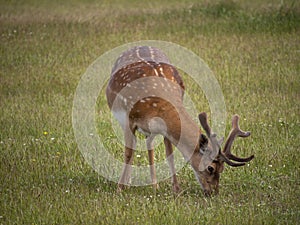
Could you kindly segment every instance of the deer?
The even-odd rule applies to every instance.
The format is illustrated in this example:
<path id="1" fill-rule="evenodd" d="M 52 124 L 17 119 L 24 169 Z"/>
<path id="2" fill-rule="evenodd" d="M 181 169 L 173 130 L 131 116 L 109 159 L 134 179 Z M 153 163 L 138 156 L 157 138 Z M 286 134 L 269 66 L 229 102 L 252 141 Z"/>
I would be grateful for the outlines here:
<path id="1" fill-rule="evenodd" d="M 239 126 L 239 117 L 237 114 L 232 117 L 232 129 L 229 134 L 223 149 L 220 148 L 224 138 L 218 140 L 216 134 L 212 132 L 208 122 L 208 117 L 205 112 L 199 113 L 198 118 L 204 132 L 200 128 L 196 122 L 191 117 L 183 105 L 183 100 L 185 89 L 184 82 L 177 69 L 170 62 L 167 56 L 160 49 L 150 46 L 137 46 L 124 51 L 117 59 L 113 66 L 106 90 L 106 96 L 108 105 L 113 115 L 119 123 L 122 128 L 124 135 L 124 142 L 125 148 L 123 169 L 117 185 L 117 190 L 121 191 L 130 185 L 130 178 L 136 144 L 136 131 L 145 135 L 148 154 L 151 181 L 154 188 L 158 188 L 157 180 L 154 161 L 154 150 L 153 141 L 155 136 L 162 135 L 165 148 L 166 157 L 169 167 L 169 171 L 171 176 L 172 188 L 174 192 L 180 192 L 181 190 L 176 174 L 173 152 L 173 145 L 180 151 L 184 158 L 191 166 L 195 176 L 205 196 L 210 196 L 214 193 L 219 194 L 219 183 L 220 175 L 224 169 L 224 162 L 230 166 L 235 167 L 243 166 L 254 158 L 254 155 L 244 158 L 234 155 L 231 151 L 232 145 L 236 137 L 246 137 L 250 136 L 250 132 L 241 130 Z"/>

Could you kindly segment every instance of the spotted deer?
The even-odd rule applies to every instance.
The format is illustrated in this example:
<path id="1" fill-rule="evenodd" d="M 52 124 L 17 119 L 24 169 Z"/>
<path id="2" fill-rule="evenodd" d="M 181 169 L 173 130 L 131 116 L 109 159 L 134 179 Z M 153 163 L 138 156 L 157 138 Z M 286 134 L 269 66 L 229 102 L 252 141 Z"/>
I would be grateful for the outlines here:
<path id="1" fill-rule="evenodd" d="M 221 150 L 222 139 L 218 141 L 216 135 L 212 132 L 205 112 L 199 114 L 198 116 L 200 123 L 206 134 L 201 131 L 196 122 L 192 119 L 183 105 L 183 98 L 185 89 L 183 81 L 175 67 L 171 65 L 166 55 L 160 50 L 156 48 L 147 46 L 139 46 L 128 50 L 119 56 L 113 67 L 111 75 L 106 91 L 106 95 L 109 106 L 113 114 L 120 124 L 124 132 L 125 146 L 124 166 L 118 184 L 118 191 L 124 190 L 125 186 L 130 184 L 131 167 L 133 163 L 133 154 L 136 147 L 136 132 L 139 131 L 145 135 L 149 161 L 151 178 L 153 186 L 157 189 L 157 181 L 154 163 L 154 155 L 153 140 L 156 135 L 162 135 L 164 138 L 164 142 L 167 160 L 169 165 L 172 182 L 173 191 L 177 192 L 181 190 L 178 183 L 174 164 L 173 149 L 173 145 L 177 147 L 182 154 L 185 160 L 189 162 L 194 172 L 196 178 L 205 194 L 209 196 L 214 192 L 218 194 L 220 173 L 224 170 L 224 162 L 230 166 L 236 167 L 241 166 L 253 159 L 255 155 L 245 158 L 241 158 L 232 154 L 230 150 L 235 137 L 248 137 L 251 132 L 245 132 L 240 129 L 238 123 L 239 119 L 239 115 L 234 115 L 232 121 L 232 129 L 225 143 L 223 150 Z"/>

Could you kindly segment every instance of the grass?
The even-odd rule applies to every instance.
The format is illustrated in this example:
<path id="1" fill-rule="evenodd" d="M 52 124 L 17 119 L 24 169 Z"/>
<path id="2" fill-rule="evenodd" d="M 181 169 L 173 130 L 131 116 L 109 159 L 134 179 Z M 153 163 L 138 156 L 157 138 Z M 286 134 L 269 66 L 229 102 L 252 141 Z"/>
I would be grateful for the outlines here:
<path id="1" fill-rule="evenodd" d="M 299 40 L 300 5 L 295 1 L 220 1 L 213 3 L 193 1 L 152 1 L 148 3 L 133 0 L 127 1 L 63 1 L 0 1 L 0 8 L 0 151 L 0 224 L 194 224 L 296 224 L 300 218 L 299 159 L 300 128 L 299 107 L 300 73 Z M 72 129 L 72 108 L 74 93 L 81 76 L 92 62 L 103 53 L 124 43 L 147 39 L 163 40 L 177 43 L 188 48 L 204 59 L 213 71 L 223 90 L 228 115 L 227 132 L 230 128 L 230 116 L 236 112 L 242 116 L 241 126 L 252 132 L 252 137 L 247 140 L 237 140 L 233 149 L 243 155 L 255 154 L 256 158 L 247 167 L 235 169 L 227 167 L 221 178 L 221 188 L 219 196 L 204 198 L 188 164 L 178 174 L 183 191 L 178 195 L 172 194 L 169 180 L 160 183 L 160 189 L 155 193 L 151 187 L 132 187 L 120 194 L 115 193 L 116 185 L 95 173 L 84 160 L 77 146 Z M 97 127 L 100 135 L 112 146 L 111 151 L 121 158 L 123 152 L 111 128 L 105 98 L 101 95 L 97 103 L 104 109 L 99 115 Z M 207 101 L 191 80 L 185 77 L 187 92 L 197 104 L 196 109 L 208 111 Z M 146 163 L 146 159 L 141 157 L 136 162 Z M 159 148 L 157 158 L 164 153 Z"/>

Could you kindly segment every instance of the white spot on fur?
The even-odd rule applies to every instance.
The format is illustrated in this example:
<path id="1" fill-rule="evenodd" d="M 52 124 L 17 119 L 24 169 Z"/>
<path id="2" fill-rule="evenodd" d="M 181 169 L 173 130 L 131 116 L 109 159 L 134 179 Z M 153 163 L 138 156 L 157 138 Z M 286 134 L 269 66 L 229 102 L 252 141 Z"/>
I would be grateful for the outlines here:
<path id="1" fill-rule="evenodd" d="M 161 75 L 165 76 L 164 71 L 163 73 L 163 68 L 160 66 L 159 68 Z"/>

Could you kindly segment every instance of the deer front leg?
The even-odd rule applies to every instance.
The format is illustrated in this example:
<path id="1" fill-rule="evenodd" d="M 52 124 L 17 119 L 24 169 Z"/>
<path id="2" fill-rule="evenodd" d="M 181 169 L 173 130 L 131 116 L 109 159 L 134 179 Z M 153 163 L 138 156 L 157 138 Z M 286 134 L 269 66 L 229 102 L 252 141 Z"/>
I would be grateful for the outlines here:
<path id="1" fill-rule="evenodd" d="M 170 170 L 170 173 L 172 177 L 172 181 L 173 191 L 177 193 L 180 192 L 181 189 L 179 185 L 177 180 L 175 167 L 174 162 L 174 155 L 172 154 L 173 152 L 173 148 L 171 143 L 169 139 L 165 138 L 164 137 L 164 142 L 166 151 L 166 155 Z"/>
<path id="2" fill-rule="evenodd" d="M 128 132 L 124 132 L 125 140 L 125 144 L 124 163 L 122 173 L 119 180 L 118 185 L 118 191 L 122 191 L 125 187 L 125 185 L 130 185 L 131 172 L 132 168 L 133 158 L 133 151 L 135 150 L 136 144 L 136 138 L 132 132 L 130 131 L 126 131 Z"/>
<path id="3" fill-rule="evenodd" d="M 152 184 L 154 189 L 158 189 L 158 186 L 157 181 L 155 168 L 154 161 L 154 152 L 153 141 L 155 136 L 149 135 L 151 136 L 147 137 L 146 142 L 148 153 L 149 164 L 150 168 L 150 172 Z"/>

